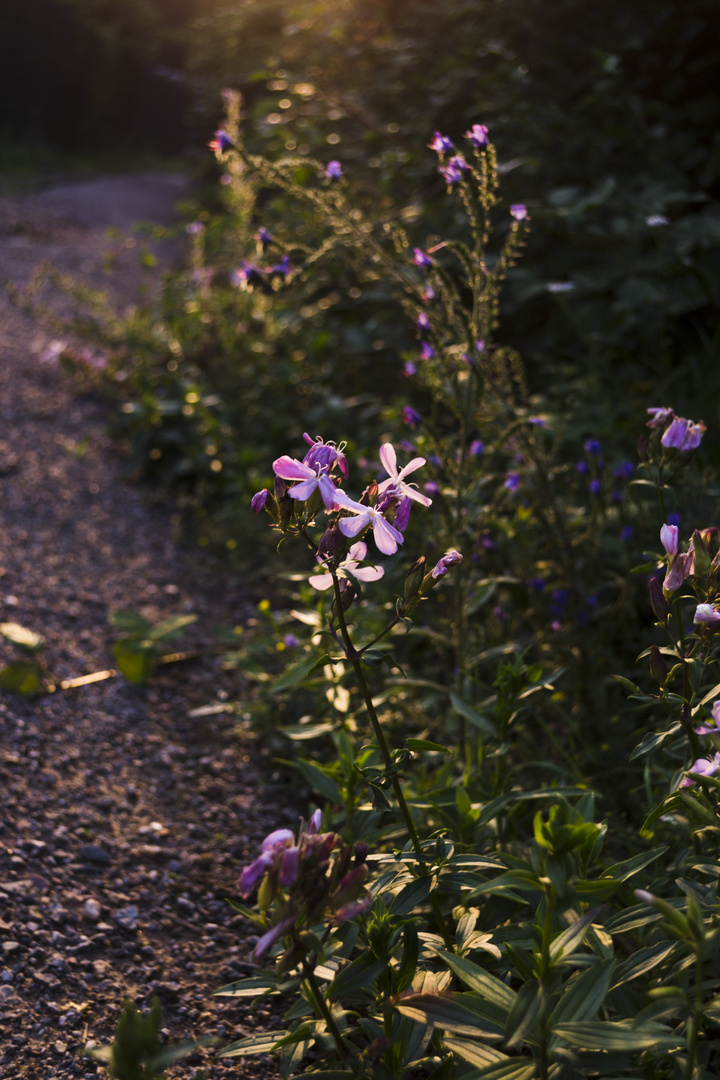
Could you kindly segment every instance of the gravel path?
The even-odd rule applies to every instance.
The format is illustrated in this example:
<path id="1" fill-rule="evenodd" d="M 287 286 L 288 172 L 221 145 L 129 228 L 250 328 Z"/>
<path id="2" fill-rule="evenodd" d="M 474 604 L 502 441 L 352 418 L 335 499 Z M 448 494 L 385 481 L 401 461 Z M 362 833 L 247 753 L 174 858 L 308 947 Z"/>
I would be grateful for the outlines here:
<path id="1" fill-rule="evenodd" d="M 234 895 L 237 872 L 269 829 L 297 822 L 297 811 L 283 810 L 287 794 L 260 784 L 255 751 L 227 702 L 242 698 L 241 680 L 212 657 L 163 667 L 148 688 L 135 688 L 116 678 L 27 700 L 0 692 L 0 1076 L 7 1080 L 94 1077 L 100 1068 L 80 1055 L 86 1042 L 109 1042 L 125 996 L 145 1005 L 154 993 L 161 997 L 166 1034 L 173 1040 L 213 1035 L 236 1039 L 266 1025 L 271 1014 L 210 996 L 213 988 L 250 972 L 251 926 L 233 915 L 224 898 Z M 211 626 L 237 624 L 252 612 L 240 585 L 222 579 L 219 569 L 173 543 L 170 516 L 122 478 L 121 464 L 105 434 L 107 407 L 94 397 L 78 395 L 69 376 L 41 358 L 53 333 L 10 303 L 0 291 L 0 622 L 16 621 L 46 636 L 45 660 L 55 683 L 112 667 L 109 613 L 127 607 L 155 619 L 183 612 L 199 616 L 181 646 L 207 646 Z M 137 219 L 170 221 L 174 201 L 184 193 L 183 178 L 153 175 L 77 185 L 0 203 L 0 281 L 22 281 L 43 258 L 109 290 L 123 303 L 137 296 L 144 275 L 132 245 L 105 235 L 108 223 L 124 231 Z M 221 1061 L 205 1049 L 169 1072 L 171 1076 L 239 1077 L 275 1075 L 266 1059 Z M 12 648 L 0 643 L 0 662 L 14 659 Z M 175 253 L 168 245 L 157 253 L 165 261 Z"/>

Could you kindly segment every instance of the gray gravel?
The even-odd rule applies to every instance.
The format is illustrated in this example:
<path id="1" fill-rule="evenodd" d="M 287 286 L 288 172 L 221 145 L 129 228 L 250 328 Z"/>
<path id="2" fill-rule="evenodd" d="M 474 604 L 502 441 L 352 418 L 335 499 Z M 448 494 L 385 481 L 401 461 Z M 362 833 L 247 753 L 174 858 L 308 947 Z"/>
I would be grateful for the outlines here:
<path id="1" fill-rule="evenodd" d="M 271 828 L 298 821 L 284 790 L 263 785 L 250 735 L 238 727 L 243 688 L 239 673 L 225 670 L 217 657 L 161 667 L 149 688 L 133 688 L 118 677 L 28 700 L 0 692 L 0 1077 L 46 1080 L 95 1076 L 99 1068 L 80 1054 L 87 1041 L 108 1042 L 125 996 L 145 1005 L 154 992 L 163 1002 L 166 1035 L 173 1040 L 215 1035 L 233 1039 L 277 1022 L 265 1006 L 258 1011 L 209 996 L 221 984 L 248 973 L 253 929 L 228 907 L 239 869 Z M 122 477 L 122 462 L 105 434 L 107 405 L 93 396 L 79 394 L 70 377 L 42 358 L 55 331 L 14 307 L 0 292 L 0 622 L 16 621 L 46 636 L 45 661 L 55 683 L 112 667 L 110 612 L 129 607 L 154 620 L 183 612 L 199 616 L 182 646 L 212 646 L 211 627 L 236 625 L 252 612 L 241 584 L 227 579 L 223 568 L 176 545 L 171 515 Z M 22 282 L 43 258 L 107 289 L 123 303 L 136 299 L 147 275 L 124 237 L 109 240 L 101 226 L 111 222 L 125 229 L 137 216 L 169 221 L 180 182 L 143 176 L 56 189 L 39 196 L 0 201 L 0 280 Z M 211 1078 L 274 1076 L 268 1060 L 222 1061 L 205 1049 L 169 1073 L 190 1078 L 202 1064 Z M 0 664 L 15 658 L 11 647 L 0 643 Z M 163 260 L 178 256 L 178 246 L 161 251 Z"/>

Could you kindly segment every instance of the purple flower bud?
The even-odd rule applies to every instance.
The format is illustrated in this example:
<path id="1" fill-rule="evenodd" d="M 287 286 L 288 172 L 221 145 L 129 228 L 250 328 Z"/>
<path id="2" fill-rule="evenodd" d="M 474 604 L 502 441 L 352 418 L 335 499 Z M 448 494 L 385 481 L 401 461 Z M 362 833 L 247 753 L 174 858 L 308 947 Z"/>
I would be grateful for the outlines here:
<path id="1" fill-rule="evenodd" d="M 393 522 L 393 525 L 398 531 L 403 532 L 406 530 L 409 520 L 412 504 L 412 499 L 408 496 L 404 496 L 398 504 Z"/>
<path id="2" fill-rule="evenodd" d="M 429 343 L 425 342 L 421 342 L 421 349 L 420 353 L 421 359 L 426 360 L 430 360 L 434 358 L 436 354 L 434 349 Z"/>
<path id="3" fill-rule="evenodd" d="M 720 768 L 720 752 L 717 752 L 712 759 L 700 758 L 695 761 L 688 771 L 706 776 L 711 776 L 718 772 Z M 690 777 L 684 777 L 680 782 L 679 787 L 683 788 L 691 786 L 696 782 Z"/>
<path id="4" fill-rule="evenodd" d="M 299 848 L 296 846 L 284 849 L 282 855 L 280 869 L 280 884 L 283 888 L 287 888 L 294 884 L 298 877 L 299 855 Z"/>
<path id="5" fill-rule="evenodd" d="M 255 961 L 260 961 L 268 950 L 277 940 L 285 935 L 293 926 L 295 922 L 295 917 L 289 917 L 277 924 L 265 933 L 258 941 L 253 952 L 253 957 Z"/>
<path id="6" fill-rule="evenodd" d="M 319 829 L 322 822 L 322 812 L 319 808 L 314 811 L 309 820 L 306 832 L 308 836 L 315 835 L 319 832 Z"/>
<path id="7" fill-rule="evenodd" d="M 628 524 L 622 527 L 620 535 L 622 541 L 627 543 L 632 539 L 633 535 L 633 526 Z"/>
<path id="8" fill-rule="evenodd" d="M 428 315 L 423 311 L 421 311 L 417 318 L 416 323 L 417 327 L 422 330 L 426 330 L 430 328 L 430 321 Z"/>
<path id="9" fill-rule="evenodd" d="M 220 129 L 215 132 L 214 139 L 207 145 L 216 153 L 223 153 L 235 146 L 233 141 L 225 130 Z"/>
<path id="10" fill-rule="evenodd" d="M 324 175 L 329 179 L 334 180 L 340 179 L 342 175 L 342 167 L 340 162 L 336 160 L 332 160 L 327 164 Z"/>
<path id="11" fill-rule="evenodd" d="M 660 534 L 660 539 L 667 555 L 673 557 L 677 555 L 679 542 L 679 531 L 677 526 L 665 524 L 661 527 Z"/>
<path id="12" fill-rule="evenodd" d="M 485 349 L 485 344 L 483 339 L 477 339 L 475 343 L 475 348 L 477 352 L 482 353 Z"/>
<path id="13" fill-rule="evenodd" d="M 513 204 L 510 208 L 511 215 L 515 220 L 519 221 L 527 219 L 528 213 L 526 206 L 523 204 Z"/>
<path id="14" fill-rule="evenodd" d="M 231 283 L 244 289 L 263 284 L 263 278 L 261 272 L 255 264 L 244 259 L 241 264 L 241 268 L 232 272 L 231 277 Z"/>
<path id="15" fill-rule="evenodd" d="M 292 633 L 289 633 L 284 636 L 283 643 L 285 649 L 292 649 L 297 648 L 300 643 L 298 638 Z"/>
<path id="16" fill-rule="evenodd" d="M 667 407 L 651 407 L 646 410 L 650 417 L 647 423 L 647 427 L 654 428 L 660 426 L 664 426 L 674 415 L 673 410 Z"/>
<path id="17" fill-rule="evenodd" d="M 423 484 L 423 489 L 426 494 L 431 497 L 435 497 L 439 492 L 439 486 L 437 482 L 433 480 L 429 480 Z"/>
<path id="18" fill-rule="evenodd" d="M 439 153 L 450 152 L 454 150 L 454 145 L 450 139 L 442 135 L 439 131 L 435 131 L 432 142 L 428 146 L 436 152 Z"/>
<path id="19" fill-rule="evenodd" d="M 253 496 L 251 502 L 251 509 L 253 513 L 260 513 L 265 506 L 270 493 L 266 487 Z"/>
<path id="20" fill-rule="evenodd" d="M 479 149 L 485 147 L 488 141 L 488 130 L 487 126 L 480 124 L 473 124 L 469 130 L 464 133 L 464 137 L 470 140 L 473 146 Z"/>
<path id="21" fill-rule="evenodd" d="M 265 227 L 260 227 L 257 233 L 255 234 L 255 238 L 263 251 L 271 244 L 274 242 L 274 238 Z"/>
<path id="22" fill-rule="evenodd" d="M 470 452 L 472 456 L 478 456 L 483 453 L 485 448 L 482 440 L 477 439 L 472 441 L 470 445 Z"/>
<path id="23" fill-rule="evenodd" d="M 437 295 L 436 292 L 431 285 L 426 285 L 423 295 L 424 299 L 428 302 L 431 302 L 436 299 Z"/>
<path id="24" fill-rule="evenodd" d="M 413 259 L 414 265 L 421 267 L 430 267 L 434 264 L 434 260 L 429 256 L 420 248 L 414 248 Z M 426 291 L 426 297 L 427 295 L 427 289 Z"/>
<path id="25" fill-rule="evenodd" d="M 599 455 L 601 452 L 601 443 L 595 439 L 587 439 L 584 445 L 585 452 L 592 455 Z"/>
<path id="26" fill-rule="evenodd" d="M 584 474 L 588 472 L 588 464 L 583 460 L 579 460 L 576 466 L 576 470 L 580 475 Z"/>
<path id="27" fill-rule="evenodd" d="M 431 576 L 435 579 L 445 576 L 450 568 L 459 564 L 463 561 L 462 555 L 454 549 L 450 549 L 440 558 L 431 572 Z"/>
<path id="28" fill-rule="evenodd" d="M 470 171 L 471 167 L 461 156 L 457 155 L 448 160 L 447 165 L 439 165 L 438 170 L 444 178 L 449 186 L 462 180 L 464 174 Z"/>
<path id="29" fill-rule="evenodd" d="M 410 406 L 405 406 L 403 410 L 403 418 L 405 423 L 412 427 L 419 425 L 422 421 L 422 416 L 414 409 Z"/>
<path id="30" fill-rule="evenodd" d="M 283 255 L 280 260 L 280 262 L 268 268 L 267 273 L 271 276 L 277 276 L 283 278 L 290 272 L 289 259 L 288 255 Z"/>
<path id="31" fill-rule="evenodd" d="M 508 491 L 514 492 L 518 490 L 521 484 L 520 476 L 516 473 L 508 473 L 504 482 L 504 486 Z"/>
<path id="32" fill-rule="evenodd" d="M 405 376 L 410 377 L 414 376 L 417 371 L 416 365 L 410 361 L 406 361 L 403 369 Z"/>
<path id="33" fill-rule="evenodd" d="M 599 494 L 602 489 L 602 485 L 600 479 L 592 479 L 590 483 L 590 490 L 592 494 Z"/>

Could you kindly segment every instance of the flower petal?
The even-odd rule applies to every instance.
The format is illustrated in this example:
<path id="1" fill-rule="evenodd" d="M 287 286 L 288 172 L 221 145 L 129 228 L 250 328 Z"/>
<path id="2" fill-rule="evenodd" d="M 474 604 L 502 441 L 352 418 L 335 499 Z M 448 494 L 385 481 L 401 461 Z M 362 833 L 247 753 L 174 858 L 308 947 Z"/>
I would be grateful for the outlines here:
<path id="1" fill-rule="evenodd" d="M 398 545 L 403 543 L 403 535 L 386 521 L 381 515 L 378 514 L 373 517 L 372 523 L 373 533 L 376 545 L 381 553 L 389 555 L 394 554 L 397 550 Z"/>
<path id="2" fill-rule="evenodd" d="M 273 462 L 273 470 L 275 474 L 286 480 L 304 480 L 316 476 L 313 470 L 298 460 L 290 458 L 288 455 L 284 455 Z"/>
<path id="3" fill-rule="evenodd" d="M 347 518 L 341 518 L 338 524 L 341 532 L 348 537 L 355 537 L 366 528 L 370 521 L 368 513 L 359 514 L 355 519 Z M 367 507 L 362 509 L 367 511 Z"/>
<path id="4" fill-rule="evenodd" d="M 391 478 L 397 478 L 398 474 L 396 453 L 392 444 L 388 442 L 382 445 L 379 452 L 380 460 L 384 468 Z"/>

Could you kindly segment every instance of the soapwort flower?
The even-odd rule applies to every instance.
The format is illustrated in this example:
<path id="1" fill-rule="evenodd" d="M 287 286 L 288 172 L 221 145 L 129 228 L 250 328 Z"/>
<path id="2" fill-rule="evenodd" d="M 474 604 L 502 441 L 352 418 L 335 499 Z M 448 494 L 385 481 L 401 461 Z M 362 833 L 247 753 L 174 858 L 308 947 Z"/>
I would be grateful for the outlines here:
<path id="1" fill-rule="evenodd" d="M 379 454 L 381 462 L 389 477 L 378 486 L 378 492 L 380 496 L 387 494 L 399 496 L 405 496 L 426 506 L 430 506 L 433 501 L 423 494 L 414 486 L 405 482 L 405 477 L 420 468 L 426 463 L 426 459 L 419 457 L 414 458 L 406 465 L 402 469 L 398 470 L 396 451 L 390 442 L 382 444 Z"/>
<path id="2" fill-rule="evenodd" d="M 346 558 L 336 567 L 336 573 L 339 578 L 346 580 L 352 578 L 365 582 L 371 582 L 379 580 L 384 574 L 384 568 L 361 565 L 365 560 L 367 552 L 367 546 L 364 542 L 360 541 L 350 547 Z M 331 588 L 333 584 L 333 575 L 329 572 L 309 576 L 309 582 L 312 587 L 321 591 Z M 323 560 L 319 560 L 322 565 L 327 565 Z"/>
<path id="3" fill-rule="evenodd" d="M 336 500 L 339 507 L 356 515 L 354 519 L 345 517 L 340 518 L 338 525 L 341 532 L 348 538 L 353 538 L 357 536 L 367 527 L 372 528 L 375 544 L 380 552 L 387 555 L 393 555 L 404 540 L 402 533 L 388 522 L 381 512 L 375 508 L 355 502 L 343 493 L 336 491 Z"/>

